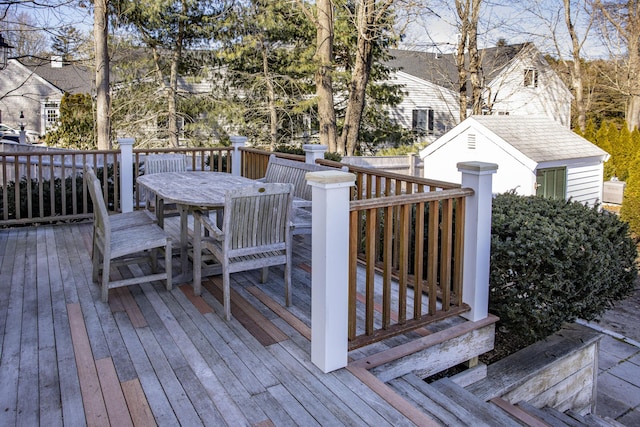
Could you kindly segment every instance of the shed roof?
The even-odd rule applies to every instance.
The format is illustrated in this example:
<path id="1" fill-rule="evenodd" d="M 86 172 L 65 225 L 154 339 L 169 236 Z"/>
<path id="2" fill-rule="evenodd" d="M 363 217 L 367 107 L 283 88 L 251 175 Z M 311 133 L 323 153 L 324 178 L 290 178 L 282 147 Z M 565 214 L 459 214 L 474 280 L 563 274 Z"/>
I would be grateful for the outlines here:
<path id="1" fill-rule="evenodd" d="M 550 118 L 545 116 L 487 115 L 475 115 L 470 118 L 496 135 L 531 159 L 539 163 L 551 161 L 592 157 L 601 157 L 608 158 L 608 153 L 574 132 Z"/>

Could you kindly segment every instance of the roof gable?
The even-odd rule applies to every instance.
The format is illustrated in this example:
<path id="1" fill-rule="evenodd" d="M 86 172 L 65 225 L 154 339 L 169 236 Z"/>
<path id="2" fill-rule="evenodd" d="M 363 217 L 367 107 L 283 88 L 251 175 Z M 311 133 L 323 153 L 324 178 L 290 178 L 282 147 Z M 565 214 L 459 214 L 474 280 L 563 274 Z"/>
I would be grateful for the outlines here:
<path id="1" fill-rule="evenodd" d="M 454 53 L 445 54 L 416 51 L 392 49 L 389 54 L 394 58 L 387 62 L 389 66 L 400 70 L 406 73 L 419 78 L 453 90 L 457 87 L 458 77 Z M 482 68 L 486 80 L 491 81 L 526 47 L 535 47 L 528 43 L 480 49 L 479 53 L 482 59 Z"/>
<path id="2" fill-rule="evenodd" d="M 499 144 L 507 144 L 536 163 L 595 157 L 600 157 L 604 161 L 609 157 L 608 153 L 582 137 L 552 119 L 545 116 L 524 116 L 476 115 L 468 118 L 432 144 L 421 151 L 421 157 L 425 157 L 453 139 L 462 132 L 470 127 L 475 127 L 478 131 L 490 132 L 500 140 L 493 140 Z"/>

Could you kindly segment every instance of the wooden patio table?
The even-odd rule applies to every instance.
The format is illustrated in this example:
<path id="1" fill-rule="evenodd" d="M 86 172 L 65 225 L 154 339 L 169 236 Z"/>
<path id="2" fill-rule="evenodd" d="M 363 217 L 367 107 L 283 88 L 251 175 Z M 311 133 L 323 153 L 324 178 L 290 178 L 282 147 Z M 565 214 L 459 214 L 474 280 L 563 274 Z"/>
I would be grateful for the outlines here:
<path id="1" fill-rule="evenodd" d="M 143 175 L 137 178 L 137 184 L 158 195 L 158 203 L 156 213 L 160 226 L 164 225 L 163 208 L 164 203 L 175 203 L 180 213 L 180 251 L 181 273 L 173 278 L 174 282 L 186 282 L 192 280 L 192 273 L 188 267 L 188 213 L 194 209 L 201 209 L 208 210 L 221 209 L 224 205 L 226 191 L 245 186 L 256 184 L 256 181 L 243 177 L 221 172 L 208 172 L 189 171 L 185 172 L 172 172 Z M 213 269 L 209 274 L 215 274 Z"/>

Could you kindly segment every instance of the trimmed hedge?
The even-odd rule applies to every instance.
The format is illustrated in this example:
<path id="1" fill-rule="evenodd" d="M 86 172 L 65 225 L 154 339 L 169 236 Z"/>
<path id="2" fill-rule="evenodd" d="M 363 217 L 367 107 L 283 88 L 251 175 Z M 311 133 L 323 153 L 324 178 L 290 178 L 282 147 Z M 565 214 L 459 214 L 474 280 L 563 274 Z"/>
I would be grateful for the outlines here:
<path id="1" fill-rule="evenodd" d="M 500 317 L 501 326 L 529 343 L 542 339 L 559 330 L 564 322 L 571 322 L 578 318 L 593 320 L 632 292 L 638 272 L 636 263 L 637 251 L 635 242 L 631 239 L 628 225 L 613 214 L 575 202 L 548 199 L 534 196 L 526 197 L 509 193 L 496 196 L 493 203 L 489 310 Z"/>

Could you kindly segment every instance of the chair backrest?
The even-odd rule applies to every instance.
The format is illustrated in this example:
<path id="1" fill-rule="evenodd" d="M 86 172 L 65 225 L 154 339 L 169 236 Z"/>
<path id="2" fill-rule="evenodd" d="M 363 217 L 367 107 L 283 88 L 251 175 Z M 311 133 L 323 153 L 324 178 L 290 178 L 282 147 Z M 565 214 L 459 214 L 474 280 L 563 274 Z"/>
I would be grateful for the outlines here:
<path id="1" fill-rule="evenodd" d="M 280 251 L 286 249 L 290 238 L 290 234 L 293 185 L 289 183 L 258 184 L 226 192 L 222 232 L 225 236 L 224 242 L 225 250 L 229 257 L 238 256 L 244 256 L 274 251 Z"/>
<path id="2" fill-rule="evenodd" d="M 270 156 L 265 175 L 264 182 L 271 183 L 279 182 L 280 183 L 292 183 L 294 186 L 294 197 L 306 200 L 311 200 L 312 194 L 312 188 L 306 182 L 306 174 L 309 172 L 332 170 L 341 170 L 325 166 L 314 164 L 281 158 L 272 154 Z M 348 170 L 348 167 L 343 167 L 342 170 Z"/>
<path id="3" fill-rule="evenodd" d="M 186 171 L 186 160 L 184 155 L 178 154 L 157 154 L 153 155 L 149 155 L 145 157 L 144 166 L 144 174 L 150 174 L 168 172 L 182 172 Z"/>
<path id="4" fill-rule="evenodd" d="M 90 166 L 85 165 L 84 173 L 85 181 L 87 186 L 93 203 L 94 221 L 94 229 L 95 227 L 97 237 L 107 242 L 111 231 L 108 213 L 102 191 L 101 184 L 94 171 Z"/>

